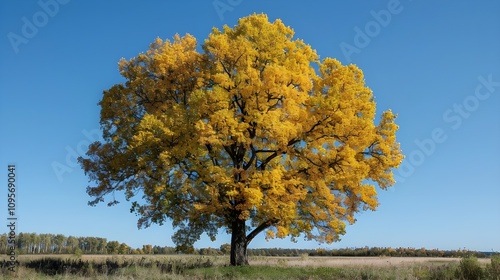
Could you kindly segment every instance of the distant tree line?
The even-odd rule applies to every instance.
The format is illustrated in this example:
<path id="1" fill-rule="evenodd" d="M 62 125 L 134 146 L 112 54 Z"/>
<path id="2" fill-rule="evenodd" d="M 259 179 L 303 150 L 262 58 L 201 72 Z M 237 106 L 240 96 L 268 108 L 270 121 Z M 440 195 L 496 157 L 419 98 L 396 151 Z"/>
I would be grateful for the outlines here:
<path id="1" fill-rule="evenodd" d="M 490 252 L 479 252 L 467 250 L 444 250 L 420 248 L 410 248 L 370 247 L 362 247 L 360 248 L 325 249 L 289 249 L 277 248 L 255 249 L 249 249 L 249 255 L 260 256 L 301 256 L 305 255 L 312 256 L 333 256 L 356 257 L 384 256 L 399 257 L 459 257 L 474 256 L 480 258 L 488 257 L 494 253 Z"/>
<path id="2" fill-rule="evenodd" d="M 382 256 L 393 257 L 436 257 L 453 258 L 470 257 L 485 258 L 495 254 L 497 255 L 500 253 L 488 252 L 479 252 L 467 250 L 446 250 L 418 248 L 410 248 L 370 247 L 362 247 L 360 248 L 326 249 L 294 249 L 272 248 L 248 249 L 248 256 L 255 256 L 290 257 L 308 256 L 353 257 L 378 257 Z M 225 255 L 229 254 L 231 248 L 231 244 L 222 244 L 219 249 L 213 248 L 202 248 L 197 250 L 193 249 L 191 253 L 203 255 Z"/>
<path id="3" fill-rule="evenodd" d="M 95 237 L 83 237 L 67 236 L 60 234 L 19 233 L 17 236 L 16 252 L 19 254 L 105 254 L 171 254 L 175 253 L 175 248 L 167 247 L 163 248 L 158 246 L 145 245 L 141 248 L 133 248 L 125 243 L 121 243 L 117 241 L 109 241 L 105 238 Z M 0 234 L 0 254 L 7 254 L 7 233 Z"/>
<path id="4" fill-rule="evenodd" d="M 230 244 L 224 244 L 217 248 L 203 248 L 197 249 L 193 247 L 185 248 L 180 248 L 165 246 L 155 246 L 148 244 L 142 246 L 142 248 L 133 248 L 125 243 L 121 243 L 117 241 L 109 241 L 105 238 L 95 237 L 83 237 L 67 236 L 60 234 L 19 233 L 17 236 L 17 254 L 24 254 L 140 254 L 169 254 L 186 253 L 204 255 L 226 255 L 230 253 Z M 370 247 L 362 247 L 358 248 L 328 249 L 319 248 L 317 249 L 295 249 L 273 248 L 248 249 L 248 256 L 336 256 L 357 257 L 380 256 L 403 257 L 459 257 L 474 256 L 480 258 L 488 257 L 499 253 L 470 251 L 465 249 L 461 250 L 446 250 L 419 248 L 410 248 Z M 5 254 L 8 252 L 7 243 L 7 233 L 0 234 L 0 254 Z"/>
<path id="5" fill-rule="evenodd" d="M 359 248 L 325 249 L 321 248 L 315 249 L 296 249 L 270 248 L 248 249 L 248 255 L 253 256 L 287 256 L 291 257 L 302 256 L 333 256 L 356 257 L 385 256 L 398 257 L 467 257 L 472 256 L 480 258 L 484 258 L 499 253 L 489 252 L 479 252 L 467 250 L 446 250 L 418 248 L 410 248 L 370 247 L 363 247 Z M 223 244 L 219 249 L 209 248 L 203 248 L 198 250 L 199 254 L 204 255 L 228 254 L 230 249 L 230 244 Z"/>

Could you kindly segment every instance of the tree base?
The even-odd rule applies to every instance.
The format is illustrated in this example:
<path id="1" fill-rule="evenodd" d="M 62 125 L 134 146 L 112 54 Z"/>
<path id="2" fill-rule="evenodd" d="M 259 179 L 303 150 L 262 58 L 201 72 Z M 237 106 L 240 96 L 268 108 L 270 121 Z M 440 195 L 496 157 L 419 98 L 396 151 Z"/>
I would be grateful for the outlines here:
<path id="1" fill-rule="evenodd" d="M 232 225 L 231 245 L 230 260 L 230 266 L 242 266 L 249 265 L 248 261 L 247 252 L 247 243 L 245 222 L 246 221 L 237 219 Z"/>

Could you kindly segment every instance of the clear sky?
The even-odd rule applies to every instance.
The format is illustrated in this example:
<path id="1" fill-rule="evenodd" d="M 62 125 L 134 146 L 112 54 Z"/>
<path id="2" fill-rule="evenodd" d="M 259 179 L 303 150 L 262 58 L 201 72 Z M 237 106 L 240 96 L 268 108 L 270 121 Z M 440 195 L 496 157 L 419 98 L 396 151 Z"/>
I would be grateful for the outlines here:
<path id="1" fill-rule="evenodd" d="M 17 167 L 18 191 L 18 232 L 52 233 L 79 236 L 96 236 L 127 243 L 133 247 L 149 244 L 173 246 L 170 236 L 174 233 L 169 224 L 137 231 L 135 214 L 129 213 L 130 203 L 125 201 L 111 208 L 104 205 L 87 207 L 88 196 L 85 191 L 88 181 L 74 158 L 83 153 L 90 141 L 99 138 L 99 101 L 104 90 L 122 81 L 116 64 L 121 57 L 129 59 L 146 50 L 156 37 L 169 40 L 176 34 L 190 33 L 202 43 L 213 27 L 234 26 L 239 18 L 255 13 L 266 13 L 272 21 L 278 17 L 295 30 L 296 36 L 312 46 L 322 58 L 333 57 L 344 63 L 355 63 L 364 71 L 367 84 L 373 90 L 379 113 L 390 108 L 399 115 L 397 122 L 400 126 L 398 138 L 406 158 L 401 168 L 396 171 L 398 182 L 391 190 L 379 192 L 380 205 L 377 211 L 358 214 L 356 225 L 347 227 L 347 233 L 340 242 L 329 245 L 302 241 L 294 244 L 287 239 L 266 242 L 263 235 L 257 237 L 249 247 L 328 248 L 379 246 L 500 251 L 500 0 L 473 1 L 386 0 L 378 1 L 258 1 L 236 0 L 182 1 L 119 1 L 34 0 L 30 1 L 0 1 L 0 220 L 7 224 L 7 164 L 14 163 Z M 231 239 L 222 232 L 213 244 L 205 235 L 196 247 L 218 247 Z"/>

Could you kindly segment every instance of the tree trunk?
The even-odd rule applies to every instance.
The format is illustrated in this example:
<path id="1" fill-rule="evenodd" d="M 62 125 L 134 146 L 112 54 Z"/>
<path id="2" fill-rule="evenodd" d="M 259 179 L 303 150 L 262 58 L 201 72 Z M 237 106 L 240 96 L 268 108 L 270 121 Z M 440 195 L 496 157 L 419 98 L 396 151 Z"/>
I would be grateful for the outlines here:
<path id="1" fill-rule="evenodd" d="M 248 265 L 247 250 L 247 246 L 246 231 L 245 222 L 244 220 L 236 219 L 232 224 L 231 246 L 230 257 L 230 264 L 233 266 L 239 266 Z"/>

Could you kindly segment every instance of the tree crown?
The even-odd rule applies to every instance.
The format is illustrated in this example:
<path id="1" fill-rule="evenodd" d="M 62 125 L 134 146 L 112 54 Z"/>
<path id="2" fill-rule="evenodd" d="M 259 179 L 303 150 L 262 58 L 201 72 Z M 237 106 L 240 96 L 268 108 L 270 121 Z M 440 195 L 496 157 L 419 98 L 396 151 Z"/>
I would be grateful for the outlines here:
<path id="1" fill-rule="evenodd" d="M 196 51 L 196 39 L 189 34 L 182 37 L 176 35 L 172 41 L 156 39 L 147 52 L 129 60 L 122 59 L 119 64 L 121 75 L 127 79 L 126 84 L 117 84 L 105 92 L 101 101 L 101 124 L 105 141 L 91 144 L 87 158 L 80 158 L 81 165 L 91 180 L 98 184 L 87 188 L 87 193 L 95 198 L 90 205 L 103 201 L 105 196 L 116 191 L 124 191 L 130 200 L 141 192 L 142 198 L 134 202 L 131 210 L 140 215 L 139 227 L 171 220 L 178 230 L 173 238 L 179 246 L 191 246 L 204 232 L 214 239 L 219 228 L 230 229 L 234 221 L 248 221 L 252 230 L 247 237 L 247 242 L 265 229 L 268 238 L 298 237 L 303 233 L 306 238 L 331 243 L 345 233 L 345 224 L 354 222 L 356 212 L 378 207 L 376 185 L 384 189 L 394 184 L 392 169 L 397 168 L 403 157 L 395 136 L 398 127 L 395 123 L 396 115 L 389 110 L 382 113 L 379 124 L 375 124 L 375 104 L 372 92 L 365 84 L 363 73 L 356 65 L 345 66 L 335 59 L 327 58 L 320 61 L 315 51 L 301 40 L 294 39 L 294 31 L 279 20 L 270 23 L 266 15 L 256 14 L 241 19 L 235 27 L 214 28 L 203 44 L 203 54 Z"/>

